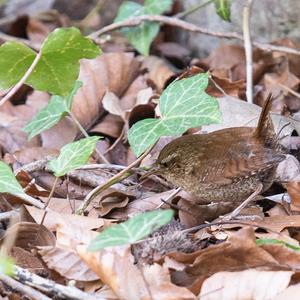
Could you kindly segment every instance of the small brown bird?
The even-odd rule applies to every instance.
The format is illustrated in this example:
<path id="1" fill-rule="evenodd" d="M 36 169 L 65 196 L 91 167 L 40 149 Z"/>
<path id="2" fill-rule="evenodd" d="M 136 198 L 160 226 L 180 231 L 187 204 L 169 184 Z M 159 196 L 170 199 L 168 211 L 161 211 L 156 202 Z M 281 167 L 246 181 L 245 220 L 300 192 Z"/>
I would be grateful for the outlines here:
<path id="1" fill-rule="evenodd" d="M 165 146 L 160 153 L 153 169 L 153 173 L 161 175 L 176 186 L 181 187 L 186 191 L 193 194 L 199 198 L 199 203 L 222 202 L 232 201 L 237 203 L 237 206 L 248 198 L 266 190 L 270 187 L 273 182 L 277 165 L 284 160 L 285 156 L 281 152 L 277 142 L 277 138 L 274 129 L 269 113 L 272 103 L 272 96 L 269 95 L 261 112 L 258 124 L 256 128 L 248 127 L 237 127 L 225 129 L 206 134 L 185 135 L 174 140 Z"/>

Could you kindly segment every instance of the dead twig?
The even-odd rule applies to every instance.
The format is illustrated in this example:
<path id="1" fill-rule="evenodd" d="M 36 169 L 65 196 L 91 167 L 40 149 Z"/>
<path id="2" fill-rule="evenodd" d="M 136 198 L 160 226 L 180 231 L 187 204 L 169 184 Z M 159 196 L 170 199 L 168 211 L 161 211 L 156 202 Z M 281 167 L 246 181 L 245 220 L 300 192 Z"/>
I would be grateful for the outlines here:
<path id="1" fill-rule="evenodd" d="M 121 28 L 128 27 L 132 27 L 140 25 L 143 21 L 147 21 L 160 22 L 160 23 L 176 27 L 192 32 L 223 38 L 233 39 L 237 39 L 243 41 L 243 36 L 235 32 L 218 32 L 209 30 L 179 19 L 172 17 L 157 15 L 145 15 L 141 16 L 132 18 L 119 22 L 108 25 L 99 30 L 94 32 L 87 37 L 89 37 L 95 40 L 101 35 Z M 261 43 L 253 41 L 253 45 L 262 50 L 267 51 L 275 51 L 287 53 L 291 54 L 300 55 L 300 50 L 295 49 L 287 47 L 279 46 L 274 45 L 266 43 Z"/>
<path id="2" fill-rule="evenodd" d="M 40 292 L 30 287 L 25 285 L 10 277 L 1 273 L 0 274 L 0 280 L 6 285 L 10 287 L 13 291 L 17 291 L 18 292 L 24 297 L 25 295 L 28 296 L 33 299 L 46 300 L 51 300 L 51 299 Z"/>
<path id="3" fill-rule="evenodd" d="M 246 62 L 246 94 L 247 102 L 249 103 L 253 103 L 253 55 L 251 37 L 250 22 L 253 0 L 248 0 L 245 5 L 243 9 L 243 29 L 244 43 Z"/>
<path id="4" fill-rule="evenodd" d="M 84 213 L 84 211 L 95 197 L 102 192 L 114 184 L 119 182 L 132 174 L 132 169 L 137 165 L 150 153 L 154 146 L 152 146 L 146 151 L 138 158 L 124 169 L 112 177 L 105 183 L 99 186 L 94 189 L 86 196 L 84 200 L 80 206 L 76 211 L 77 212 L 75 213 L 80 215 Z"/>
<path id="5" fill-rule="evenodd" d="M 35 274 L 31 273 L 25 269 L 21 268 L 22 267 L 15 266 L 15 271 L 14 275 L 15 279 L 24 284 L 34 288 L 44 293 L 54 296 L 67 299 L 78 300 L 103 300 L 107 298 L 97 296 L 97 297 L 83 292 L 75 287 L 71 286 L 64 286 L 48 279 L 43 278 Z M 40 297 L 35 299 L 41 299 Z"/>

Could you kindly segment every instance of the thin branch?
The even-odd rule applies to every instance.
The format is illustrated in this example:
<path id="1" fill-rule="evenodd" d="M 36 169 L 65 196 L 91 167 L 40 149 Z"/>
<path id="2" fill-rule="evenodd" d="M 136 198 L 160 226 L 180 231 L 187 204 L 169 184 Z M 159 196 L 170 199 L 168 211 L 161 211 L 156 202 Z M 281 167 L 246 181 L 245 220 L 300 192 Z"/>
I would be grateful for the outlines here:
<path id="1" fill-rule="evenodd" d="M 86 196 L 84 200 L 80 206 L 76 211 L 77 212 L 75 213 L 80 215 L 84 213 L 84 211 L 95 197 L 108 188 L 112 185 L 119 182 L 132 174 L 132 169 L 137 165 L 150 153 L 154 146 L 152 146 L 138 158 L 133 162 L 121 171 L 112 177 L 105 183 L 99 186 L 94 189 Z"/>
<path id="2" fill-rule="evenodd" d="M 24 285 L 16 280 L 8 276 L 1 273 L 0 274 L 0 281 L 1 281 L 11 288 L 14 292 L 15 291 L 19 292 L 22 296 L 23 297 L 26 295 L 33 299 L 46 300 L 51 300 L 51 299 L 40 292 L 28 286 Z"/>
<path id="3" fill-rule="evenodd" d="M 44 213 L 41 220 L 40 225 L 43 225 L 43 223 L 45 219 L 47 212 L 46 210 L 48 206 L 49 205 L 55 190 L 55 188 L 57 184 L 59 177 L 55 177 L 55 179 L 51 190 L 47 200 L 44 207 Z"/>
<path id="4" fill-rule="evenodd" d="M 158 22 L 183 29 L 188 31 L 217 37 L 221 38 L 236 39 L 243 41 L 243 36 L 235 32 L 221 32 L 211 31 L 206 29 L 182 20 L 172 17 L 157 15 L 144 15 L 142 16 L 136 17 L 119 22 L 108 25 L 97 31 L 92 33 L 87 37 L 97 40 L 97 36 L 125 27 L 133 27 L 139 25 L 144 21 L 151 21 Z M 267 51 L 275 51 L 287 53 L 291 54 L 300 55 L 300 50 L 295 49 L 287 47 L 279 46 L 274 45 L 266 43 L 261 43 L 253 41 L 253 45 L 262 50 Z"/>
<path id="5" fill-rule="evenodd" d="M 40 201 L 39 201 L 36 199 L 32 197 L 31 196 L 24 193 L 17 193 L 13 195 L 21 199 L 28 204 L 30 204 L 38 208 L 42 209 L 44 208 L 44 204 Z"/>
<path id="6" fill-rule="evenodd" d="M 251 12 L 252 8 L 253 0 L 248 0 L 245 5 L 243 9 L 243 29 L 244 43 L 246 62 L 246 94 L 247 102 L 249 103 L 253 103 L 253 55 L 251 38 L 250 23 Z"/>
<path id="7" fill-rule="evenodd" d="M 0 102 L 0 106 L 2 105 L 14 95 L 22 86 L 28 78 L 36 66 L 40 59 L 42 54 L 40 50 L 36 56 L 34 60 L 29 68 L 19 82 L 7 93 L 5 97 L 2 98 Z"/>
<path id="8" fill-rule="evenodd" d="M 71 286 L 64 286 L 48 279 L 46 279 L 35 274 L 31 273 L 27 270 L 17 266 L 15 266 L 15 272 L 14 277 L 20 282 L 27 285 L 39 290 L 40 291 L 55 296 L 59 298 L 77 300 L 102 300 L 107 299 L 99 296 L 94 296 L 83 292 L 75 287 Z M 41 299 L 40 297 L 36 299 Z"/>

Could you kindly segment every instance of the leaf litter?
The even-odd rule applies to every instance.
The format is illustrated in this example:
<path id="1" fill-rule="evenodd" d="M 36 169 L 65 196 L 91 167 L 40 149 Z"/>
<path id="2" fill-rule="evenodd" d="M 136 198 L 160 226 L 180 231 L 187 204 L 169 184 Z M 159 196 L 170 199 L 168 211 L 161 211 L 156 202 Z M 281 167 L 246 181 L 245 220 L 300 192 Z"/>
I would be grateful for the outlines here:
<path id="1" fill-rule="evenodd" d="M 164 203 L 175 190 L 164 179 L 153 175 L 141 180 L 147 166 L 154 161 L 160 147 L 169 141 L 160 140 L 151 153 L 138 168 L 134 168 L 128 178 L 97 196 L 89 206 L 84 217 L 73 214 L 93 188 L 104 183 L 136 158 L 128 142 L 128 130 L 139 121 L 154 117 L 159 97 L 174 78 L 179 76 L 180 72 L 172 63 L 177 54 L 167 55 L 170 48 L 191 55 L 176 45 L 169 45 L 167 41 L 161 41 L 159 56 L 143 57 L 132 52 L 107 52 L 93 59 L 80 61 L 79 79 L 83 84 L 74 97 L 72 112 L 86 131 L 93 135 L 104 137 L 97 145 L 104 153 L 110 164 L 105 164 L 94 155 L 81 170 L 56 172 L 64 176 L 59 181 L 42 228 L 43 210 L 29 205 L 6 194 L 0 194 L 6 200 L 0 206 L 2 213 L 16 210 L 21 218 L 16 224 L 8 228 L 8 222 L 3 222 L 4 235 L 16 235 L 16 241 L 9 251 L 16 264 L 40 274 L 46 274 L 54 281 L 66 283 L 71 279 L 79 287 L 96 295 L 108 295 L 108 299 L 286 299 L 300 292 L 299 277 L 299 246 L 300 238 L 299 195 L 298 148 L 294 149 L 293 156 L 296 161 L 295 172 L 291 172 L 291 164 L 286 165 L 277 173 L 283 187 L 275 184 L 268 192 L 269 196 L 287 192 L 291 201 L 268 202 L 269 206 L 256 202 L 248 211 L 253 212 L 252 219 L 247 219 L 247 210 L 240 215 L 246 218 L 227 224 L 206 224 L 231 211 L 234 207 L 229 203 L 218 205 L 209 204 L 198 205 L 194 196 L 181 192 Z M 57 125 L 28 141 L 28 136 L 22 129 L 29 120 L 49 102 L 48 95 L 35 90 L 24 94 L 22 100 L 16 100 L 1 107 L 0 116 L 0 144 L 2 159 L 11 165 L 23 190 L 45 204 L 55 177 L 48 166 L 47 157 L 57 157 L 62 147 L 81 138 L 81 134 L 70 118 L 61 118 Z M 204 133 L 235 126 L 255 126 L 259 113 L 259 108 L 240 100 L 245 98 L 245 59 L 243 46 L 225 44 L 205 58 L 193 58 L 190 64 L 203 73 L 209 70 L 211 79 L 205 92 L 218 98 L 222 116 L 221 124 L 203 125 L 200 130 Z M 254 50 L 254 65 L 255 103 L 261 105 L 268 91 L 272 92 L 274 98 L 272 119 L 285 147 L 291 147 L 290 133 L 299 135 L 299 94 L 299 57 L 276 52 L 266 52 Z M 87 251 L 88 246 L 100 232 L 143 212 L 152 211 L 158 208 L 173 209 L 176 220 L 132 245 L 109 247 L 93 253 Z M 29 17 L 28 37 L 31 41 L 41 44 L 54 25 Z M 289 40 L 278 40 L 277 45 L 298 46 Z M 4 179 L 6 188 L 0 192 L 22 192 L 7 190 L 6 178 L 0 177 L 1 188 Z M 270 242 L 258 244 L 259 239 Z M 192 230 L 200 224 L 203 228 Z M 184 67 L 188 66 L 186 57 Z M 17 233 L 11 233 L 18 228 Z"/>

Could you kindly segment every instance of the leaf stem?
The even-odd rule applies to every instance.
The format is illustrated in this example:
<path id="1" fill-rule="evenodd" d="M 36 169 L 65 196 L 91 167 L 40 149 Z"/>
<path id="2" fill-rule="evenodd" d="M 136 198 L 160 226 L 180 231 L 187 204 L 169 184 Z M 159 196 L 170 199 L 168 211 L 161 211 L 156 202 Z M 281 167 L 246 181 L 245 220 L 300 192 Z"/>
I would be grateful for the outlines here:
<path id="1" fill-rule="evenodd" d="M 200 9 L 201 9 L 213 2 L 215 0 L 209 0 L 205 2 L 194 6 L 184 11 L 179 13 L 174 16 L 175 17 L 180 19 L 185 17 L 195 12 Z"/>
<path id="2" fill-rule="evenodd" d="M 137 165 L 150 153 L 154 146 L 155 145 L 153 145 L 139 157 L 133 162 L 121 171 L 112 177 L 105 183 L 95 188 L 86 196 L 84 200 L 80 206 L 76 211 L 77 212 L 75 213 L 80 215 L 84 213 L 84 211 L 95 197 L 108 188 L 112 185 L 119 182 L 132 174 L 131 170 Z"/>
<path id="3" fill-rule="evenodd" d="M 89 137 L 88 133 L 87 132 L 83 127 L 77 118 L 73 113 L 70 109 L 68 112 L 72 120 L 81 132 L 85 137 Z M 100 151 L 95 146 L 95 150 L 98 155 L 100 158 L 105 164 L 109 164 L 110 163 Z"/>
<path id="4" fill-rule="evenodd" d="M 59 177 L 55 177 L 55 179 L 49 195 L 47 200 L 44 206 L 44 213 L 42 217 L 42 219 L 40 225 L 43 225 L 47 212 L 46 209 L 48 206 L 51 200 L 55 190 L 55 188 L 57 184 Z"/>
<path id="5" fill-rule="evenodd" d="M 39 61 L 43 52 L 39 51 L 36 56 L 30 67 L 28 69 L 24 75 L 16 85 L 7 93 L 5 97 L 2 98 L 0 102 L 0 106 L 2 105 L 14 95 L 22 86 L 31 74 L 34 69 Z"/>

